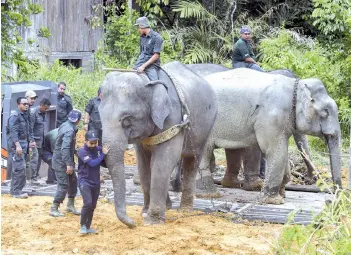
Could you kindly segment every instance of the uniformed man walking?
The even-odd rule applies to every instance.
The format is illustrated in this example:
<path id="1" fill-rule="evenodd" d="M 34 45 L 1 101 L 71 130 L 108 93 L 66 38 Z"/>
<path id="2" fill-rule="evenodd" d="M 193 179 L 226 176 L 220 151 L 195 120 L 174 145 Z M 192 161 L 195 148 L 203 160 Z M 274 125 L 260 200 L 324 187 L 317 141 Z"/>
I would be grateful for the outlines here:
<path id="1" fill-rule="evenodd" d="M 76 210 L 74 203 L 77 192 L 77 178 L 76 174 L 74 170 L 74 161 L 75 143 L 76 133 L 78 129 L 77 126 L 81 118 L 81 111 L 73 109 L 68 115 L 68 120 L 61 125 L 59 129 L 52 160 L 52 167 L 56 175 L 57 181 L 57 190 L 53 201 L 53 205 L 51 206 L 50 215 L 56 217 L 65 216 L 58 211 L 58 207 L 64 200 L 67 193 L 68 193 L 68 199 L 66 211 L 71 212 L 76 215 L 80 215 L 80 212 Z"/>
<path id="2" fill-rule="evenodd" d="M 10 157 L 12 158 L 12 166 L 11 183 L 10 194 L 15 198 L 27 198 L 29 194 L 21 192 L 26 184 L 26 163 L 25 159 L 28 152 L 29 147 L 34 147 L 35 143 L 31 133 L 27 111 L 29 106 L 28 101 L 25 97 L 18 97 L 17 100 L 17 110 L 11 114 L 8 120 L 7 129 L 8 145 Z"/>
<path id="3" fill-rule="evenodd" d="M 150 80 L 158 80 L 158 71 L 160 67 L 160 55 L 162 47 L 163 40 L 160 34 L 152 30 L 150 27 L 149 21 L 147 17 L 141 17 L 136 20 L 135 26 L 138 26 L 138 30 L 140 35 L 140 54 L 138 58 L 136 63 L 133 68 L 139 72 L 145 72 Z"/>
<path id="4" fill-rule="evenodd" d="M 33 182 L 38 180 L 36 179 L 39 175 L 39 171 L 43 154 L 43 148 L 42 150 L 44 138 L 44 127 L 46 120 L 46 112 L 50 107 L 51 103 L 49 99 L 45 98 L 40 101 L 39 106 L 31 108 L 30 117 L 30 124 L 33 131 L 33 136 L 37 147 L 32 148 L 32 156 L 30 162 L 31 174 Z"/>
<path id="5" fill-rule="evenodd" d="M 94 98 L 90 99 L 85 109 L 84 128 L 87 131 L 95 131 L 98 135 L 99 142 L 99 146 L 101 145 L 102 133 L 102 128 L 100 116 L 98 108 L 101 102 L 101 86 L 98 90 L 98 96 Z"/>
<path id="6" fill-rule="evenodd" d="M 67 121 L 69 112 L 73 109 L 73 105 L 71 97 L 69 95 L 65 94 L 66 86 L 67 85 L 63 82 L 60 82 L 58 85 L 57 104 L 57 123 L 56 127 L 60 127 L 63 123 Z"/>

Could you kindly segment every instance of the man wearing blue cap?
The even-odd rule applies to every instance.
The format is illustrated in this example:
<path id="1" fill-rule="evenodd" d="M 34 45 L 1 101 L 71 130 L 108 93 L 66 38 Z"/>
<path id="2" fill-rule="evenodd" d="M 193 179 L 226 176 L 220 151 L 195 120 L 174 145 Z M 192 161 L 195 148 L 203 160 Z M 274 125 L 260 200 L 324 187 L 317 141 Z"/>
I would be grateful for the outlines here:
<path id="1" fill-rule="evenodd" d="M 76 133 L 78 130 L 77 126 L 81 118 L 81 111 L 74 109 L 69 112 L 68 116 L 68 120 L 62 124 L 59 128 L 52 159 L 52 168 L 55 173 L 57 180 L 57 189 L 50 212 L 50 215 L 54 217 L 60 217 L 65 216 L 57 210 L 61 202 L 62 204 L 68 192 L 68 199 L 66 211 L 71 212 L 76 215 L 80 215 L 80 212 L 75 209 L 74 202 L 77 192 L 77 177 L 74 171 L 74 161 L 75 143 Z"/>
<path id="2" fill-rule="evenodd" d="M 86 106 L 85 111 L 84 124 L 84 128 L 86 131 L 91 130 L 95 130 L 98 135 L 99 143 L 99 145 L 101 145 L 102 133 L 102 126 L 99 111 L 99 106 L 101 102 L 101 86 L 98 90 L 98 96 L 93 98 L 89 100 L 89 102 Z"/>
<path id="3" fill-rule="evenodd" d="M 255 60 L 255 56 L 252 49 L 251 44 L 251 37 L 252 35 L 251 30 L 249 26 L 244 26 L 240 29 L 240 33 L 241 37 L 235 44 L 233 50 L 233 56 L 232 61 L 233 69 L 238 68 L 248 68 L 263 72 L 264 72 L 264 70 L 260 68 L 260 67 Z"/>
<path id="4" fill-rule="evenodd" d="M 163 40 L 160 34 L 152 30 L 150 27 L 149 21 L 147 17 L 141 17 L 136 20 L 135 26 L 138 26 L 138 30 L 140 35 L 140 54 L 138 58 L 136 63 L 133 68 L 139 72 L 145 72 L 150 80 L 158 80 L 158 71 L 160 67 L 160 55 L 162 47 Z"/>

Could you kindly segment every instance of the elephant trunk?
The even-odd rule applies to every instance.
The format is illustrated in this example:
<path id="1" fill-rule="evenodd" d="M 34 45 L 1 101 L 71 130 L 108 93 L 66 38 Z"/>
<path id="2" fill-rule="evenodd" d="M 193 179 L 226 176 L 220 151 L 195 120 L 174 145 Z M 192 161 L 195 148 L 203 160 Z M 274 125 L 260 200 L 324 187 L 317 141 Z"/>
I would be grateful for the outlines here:
<path id="1" fill-rule="evenodd" d="M 339 185 L 340 189 L 342 187 L 341 178 L 341 169 L 340 150 L 340 134 L 339 134 L 335 136 L 327 135 L 326 137 L 326 141 L 328 145 L 329 153 L 330 157 L 330 161 L 332 177 L 334 184 Z"/>
<path id="2" fill-rule="evenodd" d="M 109 138 L 107 142 L 110 146 L 110 150 L 105 159 L 108 168 L 111 175 L 114 193 L 114 197 L 115 211 L 117 216 L 119 220 L 130 228 L 136 227 L 135 223 L 132 219 L 127 216 L 126 211 L 126 183 L 125 179 L 124 156 L 124 152 L 127 146 L 127 141 L 124 142 L 120 140 L 116 141 L 117 140 L 111 141 Z M 115 137 L 122 138 L 118 135 L 115 135 Z"/>

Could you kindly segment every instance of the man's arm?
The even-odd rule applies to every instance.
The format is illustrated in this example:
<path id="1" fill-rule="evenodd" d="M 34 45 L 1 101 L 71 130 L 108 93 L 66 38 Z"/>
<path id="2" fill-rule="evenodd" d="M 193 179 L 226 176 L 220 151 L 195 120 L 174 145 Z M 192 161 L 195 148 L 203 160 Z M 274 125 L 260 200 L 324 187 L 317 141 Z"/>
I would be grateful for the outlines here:
<path id="1" fill-rule="evenodd" d="M 67 95 L 65 95 L 67 102 L 66 111 L 67 109 L 67 115 L 72 109 L 73 111 L 73 103 L 71 97 Z"/>
<path id="2" fill-rule="evenodd" d="M 157 36 L 155 39 L 154 49 L 153 50 L 154 54 L 153 55 L 150 59 L 137 69 L 139 71 L 137 72 L 142 72 L 149 66 L 154 63 L 160 58 L 160 54 L 162 49 L 163 40 L 161 36 Z"/>
<path id="3" fill-rule="evenodd" d="M 141 72 L 143 71 L 149 66 L 154 63 L 159 59 L 160 55 L 159 53 L 155 53 L 150 59 L 141 66 L 138 68 L 138 72 L 140 67 L 141 69 L 142 67 L 142 71 Z"/>
<path id="4" fill-rule="evenodd" d="M 256 64 L 258 63 L 250 56 L 250 53 L 246 45 L 242 44 L 241 44 L 239 48 L 240 53 L 245 62 Z"/>
<path id="5" fill-rule="evenodd" d="M 65 163 L 67 167 L 72 167 L 73 170 L 74 162 L 73 156 L 71 153 L 71 148 L 73 144 L 73 138 L 75 134 L 76 133 L 72 130 L 70 131 L 69 131 L 64 134 L 61 149 L 62 159 Z"/>

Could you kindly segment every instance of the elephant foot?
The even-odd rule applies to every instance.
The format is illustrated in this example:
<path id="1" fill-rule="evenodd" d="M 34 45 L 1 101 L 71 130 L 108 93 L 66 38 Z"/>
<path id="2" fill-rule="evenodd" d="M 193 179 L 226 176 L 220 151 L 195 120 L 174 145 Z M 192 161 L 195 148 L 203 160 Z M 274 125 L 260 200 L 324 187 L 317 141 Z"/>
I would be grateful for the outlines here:
<path id="1" fill-rule="evenodd" d="M 279 194 L 275 194 L 277 195 L 268 196 L 264 196 L 261 201 L 262 203 L 269 204 L 276 204 L 274 205 L 284 204 L 284 198 Z"/>
<path id="2" fill-rule="evenodd" d="M 223 187 L 230 188 L 241 188 L 242 183 L 236 178 L 232 178 L 224 176 L 224 177 L 221 182 L 221 184 Z"/>
<path id="3" fill-rule="evenodd" d="M 135 173 L 133 176 L 133 183 L 139 185 L 140 185 L 140 177 L 138 173 Z"/>
<path id="4" fill-rule="evenodd" d="M 256 178 L 249 181 L 244 180 L 246 181 L 244 181 L 242 189 L 248 191 L 261 191 L 261 190 L 263 186 L 263 182 L 260 178 Z"/>
<path id="5" fill-rule="evenodd" d="M 163 224 L 165 223 L 165 218 L 164 214 L 163 216 L 158 213 L 151 214 L 149 211 L 146 216 L 145 218 L 144 216 L 144 225 L 148 225 Z"/>
<path id="6" fill-rule="evenodd" d="M 286 196 L 285 191 L 285 185 L 281 187 L 279 191 L 279 195 L 283 198 L 287 197 Z"/>
<path id="7" fill-rule="evenodd" d="M 201 198 L 219 198 L 220 196 L 220 194 L 215 185 L 212 176 L 206 176 L 201 179 L 196 180 L 196 189 L 195 193 L 196 197 Z"/>
<path id="8" fill-rule="evenodd" d="M 143 206 L 141 213 L 141 215 L 144 219 L 147 215 L 148 209 L 148 207 Z"/>

